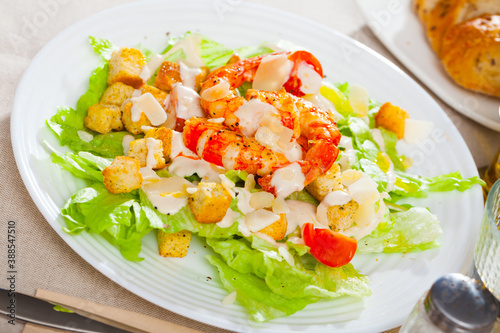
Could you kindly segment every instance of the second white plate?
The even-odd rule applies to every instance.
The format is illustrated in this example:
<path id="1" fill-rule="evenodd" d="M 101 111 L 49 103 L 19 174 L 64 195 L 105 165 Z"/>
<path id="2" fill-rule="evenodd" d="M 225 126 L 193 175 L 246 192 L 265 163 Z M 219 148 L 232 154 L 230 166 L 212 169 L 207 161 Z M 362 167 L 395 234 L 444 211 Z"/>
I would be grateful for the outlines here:
<path id="1" fill-rule="evenodd" d="M 426 38 L 424 28 L 413 11 L 411 0 L 356 0 L 368 22 L 368 25 L 384 45 L 415 75 L 432 91 L 451 107 L 471 119 L 493 130 L 500 131 L 500 116 L 499 112 L 500 98 L 489 97 L 463 88 L 457 84 L 448 76 L 439 59 L 432 50 Z"/>

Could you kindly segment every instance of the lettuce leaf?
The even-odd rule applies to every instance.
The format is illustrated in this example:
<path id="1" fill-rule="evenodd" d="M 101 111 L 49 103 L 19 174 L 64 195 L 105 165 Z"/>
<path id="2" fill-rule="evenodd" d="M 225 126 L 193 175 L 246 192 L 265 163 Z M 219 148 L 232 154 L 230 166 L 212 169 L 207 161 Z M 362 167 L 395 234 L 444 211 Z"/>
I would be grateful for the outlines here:
<path id="1" fill-rule="evenodd" d="M 430 213 L 427 209 L 420 207 L 414 207 L 403 212 L 391 213 L 389 219 L 379 225 L 373 233 L 361 239 L 358 243 L 357 253 L 388 252 L 411 252 L 420 251 L 441 246 L 436 239 L 443 233 L 436 216 Z"/>
<path id="2" fill-rule="evenodd" d="M 301 309 L 306 305 L 322 298 L 334 298 L 346 295 L 360 297 L 370 295 L 367 278 L 358 273 L 351 264 L 338 268 L 330 268 L 316 261 L 312 269 L 306 269 L 300 256 L 295 255 L 295 265 L 291 266 L 280 256 L 276 248 L 255 236 L 248 239 L 239 238 L 223 239 L 207 239 L 207 243 L 221 258 L 213 256 L 208 259 L 217 267 L 224 285 L 230 292 L 237 291 L 237 299 L 248 308 L 254 320 L 263 321 L 291 314 Z"/>

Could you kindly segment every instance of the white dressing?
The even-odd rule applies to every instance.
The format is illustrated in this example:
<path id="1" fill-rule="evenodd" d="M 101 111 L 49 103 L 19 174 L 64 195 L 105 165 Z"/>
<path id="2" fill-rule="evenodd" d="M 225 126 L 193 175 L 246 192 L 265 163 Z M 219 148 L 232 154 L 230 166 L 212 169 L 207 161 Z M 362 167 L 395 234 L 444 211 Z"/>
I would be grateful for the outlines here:
<path id="1" fill-rule="evenodd" d="M 322 78 L 316 71 L 316 70 L 309 65 L 303 63 L 298 67 L 297 72 L 297 76 L 301 82 L 300 91 L 306 94 L 316 94 L 321 87 L 322 83 Z"/>
<path id="2" fill-rule="evenodd" d="M 357 160 L 356 153 L 356 152 L 353 147 L 352 140 L 351 138 L 346 136 L 342 136 L 338 146 L 344 148 L 344 149 L 345 150 L 341 151 L 341 156 L 338 162 L 338 163 L 341 167 L 341 170 L 344 171 L 348 170 L 351 166 L 355 164 Z"/>
<path id="3" fill-rule="evenodd" d="M 277 170 L 274 173 L 271 180 L 271 184 L 275 189 L 277 196 L 285 198 L 295 191 L 301 191 L 304 187 L 305 177 L 301 170 L 301 166 L 297 163 L 293 163 Z"/>
<path id="4" fill-rule="evenodd" d="M 287 230 L 286 235 L 288 235 L 296 230 L 297 227 L 301 228 L 303 224 L 308 223 L 319 224 L 316 217 L 316 206 L 312 204 L 303 201 L 293 200 L 285 200 L 290 211 L 286 213 L 287 223 Z"/>
<path id="5" fill-rule="evenodd" d="M 187 204 L 187 193 L 185 189 L 189 187 L 193 187 L 195 186 L 183 178 L 175 176 L 172 177 L 156 179 L 151 181 L 145 181 L 142 187 L 148 198 L 156 209 L 163 214 L 174 214 L 176 213 Z"/>
<path id="6" fill-rule="evenodd" d="M 368 201 L 359 207 L 354 217 L 354 221 L 356 225 L 352 227 L 341 232 L 341 234 L 350 237 L 354 237 L 357 241 L 368 235 L 372 233 L 383 219 L 387 209 L 383 200 L 379 200 L 379 207 L 375 212 L 375 206 L 376 200 L 374 201 Z"/>
<path id="7" fill-rule="evenodd" d="M 254 76 L 254 79 L 252 84 L 252 88 L 257 90 L 274 91 L 280 90 L 284 83 L 289 79 L 291 71 L 293 67 L 293 62 L 289 60 L 287 54 L 281 54 L 279 55 L 270 55 L 263 58 Z"/>
<path id="8" fill-rule="evenodd" d="M 220 167 L 214 165 L 204 160 L 199 158 L 195 159 L 183 156 L 177 156 L 170 165 L 168 171 L 180 177 L 184 177 L 189 176 L 195 173 L 199 176 L 205 181 L 216 182 L 220 182 L 219 175 L 227 170 Z"/>
<path id="9" fill-rule="evenodd" d="M 180 154 L 190 157 L 197 157 L 197 155 L 184 145 L 182 132 L 172 131 L 172 137 L 171 148 L 170 159 L 174 159 L 176 157 Z"/>
<path id="10" fill-rule="evenodd" d="M 195 89 L 195 85 L 196 77 L 203 72 L 200 68 L 192 68 L 186 65 L 184 61 L 179 61 L 180 67 L 180 74 L 182 82 L 182 85 L 186 87 L 194 90 Z"/>
<path id="11" fill-rule="evenodd" d="M 262 119 L 266 116 L 270 116 L 279 117 L 279 113 L 277 109 L 273 106 L 267 103 L 265 103 L 257 99 L 251 99 L 251 100 L 242 104 L 234 113 L 234 114 L 238 119 L 239 126 L 242 133 L 247 137 L 253 137 L 259 128 L 261 124 Z"/>
<path id="12" fill-rule="evenodd" d="M 190 88 L 181 84 L 176 84 L 172 91 L 170 95 L 169 105 L 171 110 L 172 108 L 175 113 L 175 117 L 186 120 L 194 116 L 197 117 L 205 117 L 206 115 L 205 111 L 201 108 L 200 101 L 200 97 L 197 92 Z"/>
<path id="13" fill-rule="evenodd" d="M 237 201 L 237 206 L 240 211 L 245 215 L 255 210 L 250 204 L 249 202 L 251 194 L 250 192 L 243 188 L 241 188 L 235 187 L 234 190 L 236 194 L 238 200 Z"/>
<path id="14" fill-rule="evenodd" d="M 152 168 L 156 167 L 157 163 L 155 156 L 155 154 L 158 144 L 156 139 L 152 138 L 146 138 L 147 155 L 146 160 L 146 167 L 148 168 Z"/>
<path id="15" fill-rule="evenodd" d="M 283 247 L 278 247 L 278 252 L 285 260 L 290 266 L 294 266 L 295 262 L 294 263 L 294 258 L 290 253 L 287 248 Z"/>

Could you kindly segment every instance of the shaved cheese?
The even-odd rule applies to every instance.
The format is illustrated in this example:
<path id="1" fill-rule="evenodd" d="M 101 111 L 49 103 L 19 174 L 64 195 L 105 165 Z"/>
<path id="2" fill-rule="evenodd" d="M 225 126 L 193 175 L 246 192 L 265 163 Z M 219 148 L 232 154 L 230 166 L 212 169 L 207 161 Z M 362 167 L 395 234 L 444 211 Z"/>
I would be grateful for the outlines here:
<path id="1" fill-rule="evenodd" d="M 286 214 L 290 212 L 290 210 L 284 199 L 280 197 L 274 199 L 272 206 L 272 211 L 277 214 Z"/>
<path id="2" fill-rule="evenodd" d="M 426 139 L 431 133 L 434 126 L 433 122 L 410 119 L 409 118 L 405 120 L 404 133 L 404 139 L 407 143 L 412 144 L 418 143 Z"/>
<path id="3" fill-rule="evenodd" d="M 91 142 L 93 139 L 94 138 L 93 135 L 85 131 L 77 131 L 77 133 L 80 139 L 85 142 Z"/>
<path id="4" fill-rule="evenodd" d="M 155 126 L 160 125 L 167 120 L 167 116 L 165 111 L 161 105 L 154 97 L 151 93 L 146 93 L 138 97 L 132 98 L 133 105 L 131 110 L 132 114 L 132 121 L 136 122 L 140 120 L 141 113 L 144 113 L 151 123 L 151 124 Z"/>
<path id="5" fill-rule="evenodd" d="M 245 216 L 245 223 L 250 231 L 255 232 L 259 231 L 277 221 L 280 219 L 280 216 L 270 211 L 263 209 L 259 209 L 255 211 L 250 213 Z"/>
<path id="6" fill-rule="evenodd" d="M 208 122 L 221 124 L 222 123 L 225 121 L 225 118 L 221 117 L 219 118 L 211 118 L 207 120 Z"/>
<path id="7" fill-rule="evenodd" d="M 201 67 L 205 65 L 204 61 L 201 57 L 201 52 L 200 47 L 202 37 L 198 34 L 189 34 L 173 45 L 173 47 L 163 56 L 166 58 L 178 51 L 181 48 L 186 58 L 182 60 L 189 66 L 194 67 Z"/>
<path id="8" fill-rule="evenodd" d="M 285 260 L 290 266 L 294 266 L 295 263 L 294 260 L 293 256 L 290 253 L 285 247 L 279 247 L 278 250 L 279 253 Z"/>
<path id="9" fill-rule="evenodd" d="M 351 85 L 349 95 L 349 103 L 355 112 L 360 116 L 365 116 L 368 114 L 369 104 L 369 95 L 367 90 L 363 87 L 356 85 Z"/>
<path id="10" fill-rule="evenodd" d="M 305 177 L 301 169 L 301 166 L 297 163 L 293 163 L 277 170 L 274 173 L 271 180 L 271 184 L 275 189 L 277 196 L 285 198 L 295 191 L 301 191 L 304 187 Z"/>
<path id="11" fill-rule="evenodd" d="M 219 227 L 223 228 L 227 228 L 231 226 L 240 216 L 240 214 L 239 213 L 234 211 L 230 208 L 228 208 L 225 215 L 221 221 L 215 224 Z"/>
<path id="12" fill-rule="evenodd" d="M 287 54 L 282 54 L 280 55 L 270 55 L 263 58 L 254 76 L 254 79 L 252 84 L 252 88 L 257 90 L 274 91 L 280 90 L 284 83 L 289 79 L 291 71 L 293 67 L 293 62 L 289 60 Z"/>
<path id="13" fill-rule="evenodd" d="M 212 102 L 226 97 L 230 95 L 231 93 L 231 88 L 230 84 L 226 81 L 221 79 L 217 84 L 211 87 L 204 90 L 201 94 L 201 98 L 209 102 Z"/>
<path id="14" fill-rule="evenodd" d="M 237 295 L 236 291 L 233 291 L 233 292 L 229 294 L 223 298 L 222 303 L 224 305 L 231 305 L 235 302 Z"/>
<path id="15" fill-rule="evenodd" d="M 228 191 L 232 198 L 235 198 L 235 193 L 233 189 L 235 187 L 235 183 L 223 174 L 220 174 L 219 176 L 221 183 L 226 190 Z"/>
<path id="16" fill-rule="evenodd" d="M 124 155 L 127 156 L 130 148 L 130 143 L 135 140 L 135 137 L 131 135 L 125 135 L 122 140 L 122 148 L 123 146 Z"/>
<path id="17" fill-rule="evenodd" d="M 273 203 L 274 199 L 274 195 L 268 192 L 256 192 L 251 194 L 249 202 L 251 206 L 255 209 L 259 209 L 271 207 Z"/>
<path id="18" fill-rule="evenodd" d="M 348 186 L 354 183 L 360 179 L 364 176 L 364 173 L 358 170 L 350 169 L 343 172 L 342 171 L 341 178 L 340 177 L 341 182 L 344 186 Z"/>
<path id="19" fill-rule="evenodd" d="M 351 185 L 350 184 L 348 188 L 353 200 L 357 202 L 360 206 L 366 201 L 375 199 L 378 200 L 380 195 L 377 189 L 378 186 L 369 176 L 365 175 L 360 179 Z"/>
<path id="20" fill-rule="evenodd" d="M 163 56 L 159 55 L 160 54 L 156 54 L 151 57 L 151 58 L 149 62 L 143 67 L 141 72 L 140 74 L 140 78 L 145 82 L 149 80 L 149 79 L 156 70 L 160 66 L 164 59 Z"/>
<path id="21" fill-rule="evenodd" d="M 254 175 L 252 174 L 248 174 L 246 179 L 245 182 L 244 188 L 248 191 L 249 191 L 253 190 L 256 184 Z"/>
<path id="22" fill-rule="evenodd" d="M 300 90 L 305 94 L 316 94 L 321 87 L 322 83 L 322 77 L 318 74 L 314 68 L 307 64 L 303 63 L 298 68 L 297 72 L 297 76 L 301 82 Z"/>
<path id="23" fill-rule="evenodd" d="M 237 206 L 240 211 L 245 215 L 255 210 L 250 204 L 249 202 L 251 194 L 250 192 L 242 188 L 235 187 L 234 190 L 236 192 L 238 200 L 237 201 Z"/>

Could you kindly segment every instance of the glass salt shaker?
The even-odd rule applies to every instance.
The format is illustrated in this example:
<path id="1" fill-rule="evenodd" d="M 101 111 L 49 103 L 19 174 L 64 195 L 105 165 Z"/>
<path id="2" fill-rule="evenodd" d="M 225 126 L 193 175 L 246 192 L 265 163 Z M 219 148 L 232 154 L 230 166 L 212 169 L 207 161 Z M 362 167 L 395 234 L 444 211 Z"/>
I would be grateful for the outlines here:
<path id="1" fill-rule="evenodd" d="M 479 282 L 475 280 L 458 273 L 452 273 L 439 278 L 433 285 L 427 294 L 419 300 L 412 312 L 405 323 L 400 329 L 399 333 L 415 333 L 419 332 L 426 333 L 467 333 L 471 332 L 480 333 L 488 333 L 492 332 L 499 310 L 499 304 L 495 297 Z"/>

